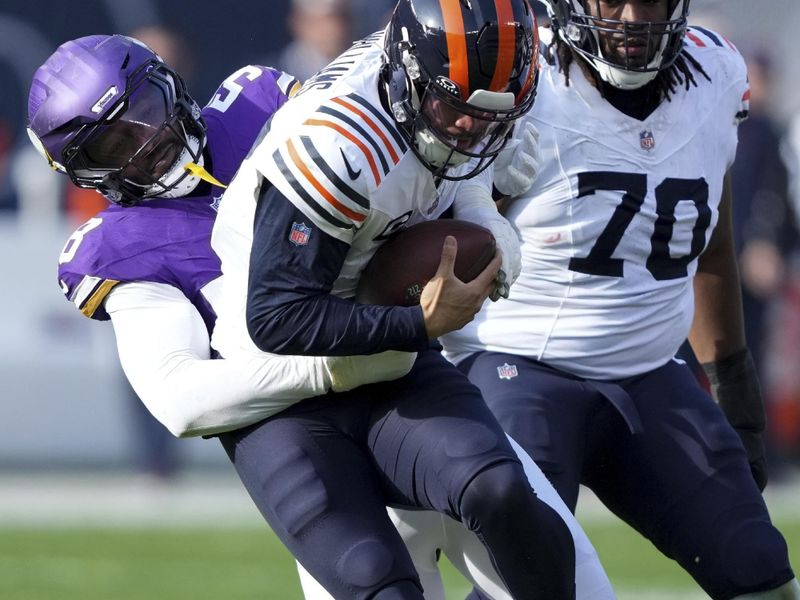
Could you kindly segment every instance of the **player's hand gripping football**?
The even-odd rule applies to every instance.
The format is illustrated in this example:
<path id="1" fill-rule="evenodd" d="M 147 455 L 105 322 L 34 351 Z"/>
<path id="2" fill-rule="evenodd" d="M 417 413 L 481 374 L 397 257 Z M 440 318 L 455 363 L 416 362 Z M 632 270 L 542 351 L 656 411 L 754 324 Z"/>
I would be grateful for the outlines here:
<path id="1" fill-rule="evenodd" d="M 464 283 L 454 275 L 454 266 L 457 253 L 457 243 L 455 237 L 447 236 L 443 245 L 440 264 L 435 275 L 427 284 L 421 293 L 420 302 L 429 339 L 435 339 L 442 335 L 459 329 L 471 321 L 480 309 L 486 299 L 495 290 L 497 273 L 502 263 L 501 252 L 496 253 L 493 259 L 482 272 L 469 283 Z"/>

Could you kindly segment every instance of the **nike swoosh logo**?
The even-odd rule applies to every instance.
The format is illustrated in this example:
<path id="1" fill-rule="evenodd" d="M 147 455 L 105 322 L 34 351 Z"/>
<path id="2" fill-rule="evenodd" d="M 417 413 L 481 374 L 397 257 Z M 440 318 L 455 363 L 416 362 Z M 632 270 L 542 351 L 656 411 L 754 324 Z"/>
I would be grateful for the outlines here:
<path id="1" fill-rule="evenodd" d="M 354 171 L 352 167 L 348 161 L 342 149 L 340 147 L 340 151 L 349 176 L 351 180 L 356 180 L 361 174 L 362 170 Z"/>

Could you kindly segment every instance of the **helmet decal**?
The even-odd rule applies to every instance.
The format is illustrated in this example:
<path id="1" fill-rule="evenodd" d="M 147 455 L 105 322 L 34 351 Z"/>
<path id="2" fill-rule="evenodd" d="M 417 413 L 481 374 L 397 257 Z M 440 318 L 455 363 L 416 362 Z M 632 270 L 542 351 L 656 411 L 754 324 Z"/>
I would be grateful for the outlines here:
<path id="1" fill-rule="evenodd" d="M 116 86 L 111 86 L 95 104 L 90 109 L 92 113 L 98 114 L 102 112 L 111 100 L 112 100 L 118 95 L 118 91 Z"/>
<path id="2" fill-rule="evenodd" d="M 469 87 L 469 75 L 466 38 L 461 3 L 450 0 L 440 0 L 444 29 L 446 37 L 449 63 L 449 79 L 458 85 L 462 100 Z"/>

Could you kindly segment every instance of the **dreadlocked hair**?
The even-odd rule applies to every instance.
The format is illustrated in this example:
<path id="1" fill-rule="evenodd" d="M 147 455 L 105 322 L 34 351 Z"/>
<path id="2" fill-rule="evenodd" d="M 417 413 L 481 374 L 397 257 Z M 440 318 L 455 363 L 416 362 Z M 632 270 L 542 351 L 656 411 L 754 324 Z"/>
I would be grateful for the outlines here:
<path id="1" fill-rule="evenodd" d="M 669 101 L 680 85 L 687 90 L 692 86 L 698 86 L 694 74 L 693 69 L 711 83 L 711 79 L 699 62 L 683 48 L 669 69 L 659 71 L 653 81 L 660 94 Z M 569 70 L 570 66 L 575 59 L 576 54 L 570 46 L 562 40 L 557 30 L 554 30 L 552 40 L 546 49 L 545 59 L 552 65 L 554 58 L 558 59 L 559 70 L 564 76 L 566 86 L 570 84 Z"/>

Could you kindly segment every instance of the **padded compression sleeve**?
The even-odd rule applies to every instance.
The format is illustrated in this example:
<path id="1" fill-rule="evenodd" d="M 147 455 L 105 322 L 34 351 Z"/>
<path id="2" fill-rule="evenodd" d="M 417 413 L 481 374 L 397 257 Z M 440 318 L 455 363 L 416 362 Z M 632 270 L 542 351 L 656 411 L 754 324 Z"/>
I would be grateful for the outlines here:
<path id="1" fill-rule="evenodd" d="M 176 436 L 185 437 L 216 433 L 239 428 L 257 422 L 305 398 L 324 394 L 330 386 L 328 373 L 322 358 L 255 354 L 238 354 L 235 359 L 211 360 L 209 335 L 200 314 L 179 289 L 165 284 L 137 282 L 118 285 L 107 298 L 105 307 L 112 320 L 122 367 L 132 386 L 149 411 Z"/>

